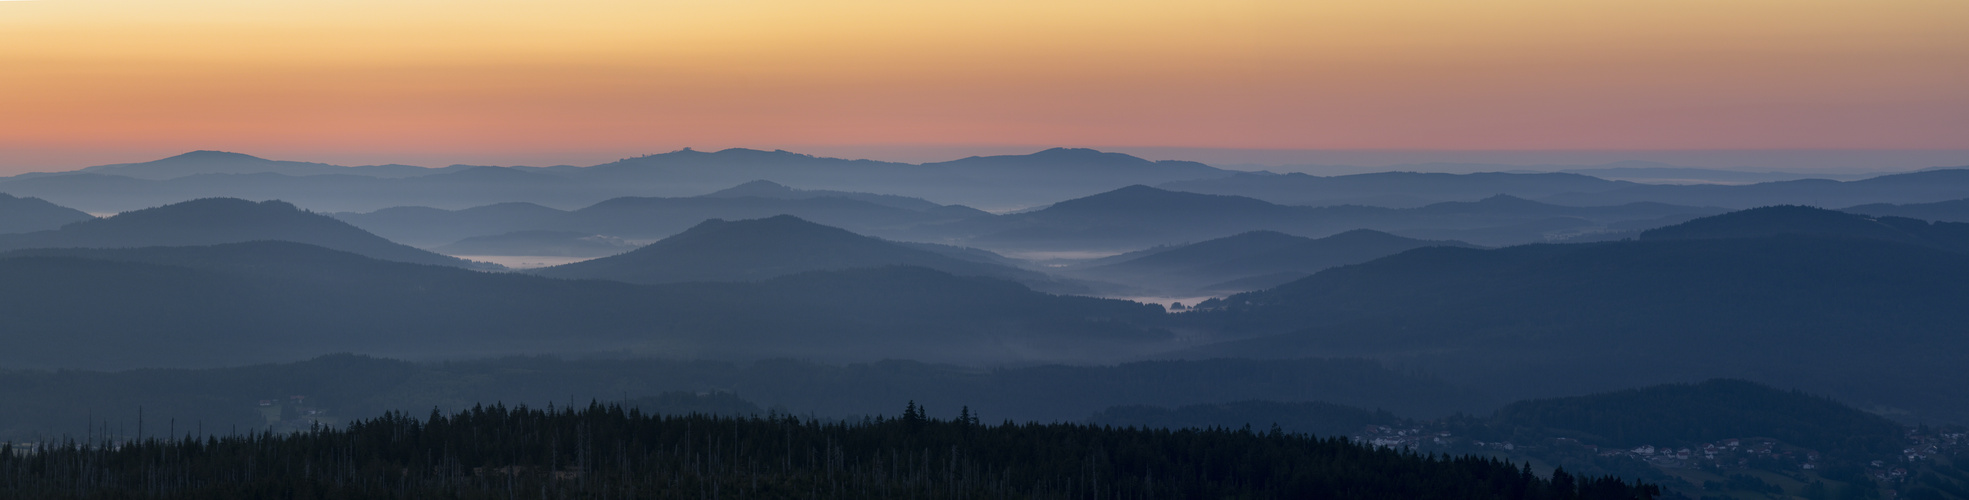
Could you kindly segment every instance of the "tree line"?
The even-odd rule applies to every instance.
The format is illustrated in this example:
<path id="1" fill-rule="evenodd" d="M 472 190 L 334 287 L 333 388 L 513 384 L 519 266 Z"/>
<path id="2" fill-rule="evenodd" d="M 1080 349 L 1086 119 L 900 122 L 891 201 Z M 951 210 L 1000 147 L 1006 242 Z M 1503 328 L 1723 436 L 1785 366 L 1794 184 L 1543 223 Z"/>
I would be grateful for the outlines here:
<path id="1" fill-rule="evenodd" d="M 27 450 L 0 446 L 0 497 L 103 499 L 132 498 L 743 498 L 1342 498 L 1619 499 L 1654 498 L 1659 488 L 1609 477 L 1577 477 L 1560 470 L 1548 478 L 1495 458 L 1431 456 L 1297 433 L 1220 428 L 1171 430 L 1061 423 L 984 423 L 966 407 L 952 420 L 935 419 L 912 403 L 900 417 L 829 421 L 779 414 L 745 417 L 652 414 L 619 405 L 594 403 L 582 408 L 479 406 L 452 414 L 435 411 L 422 420 L 403 412 L 297 433 L 262 432 L 227 436 L 68 440 Z"/>

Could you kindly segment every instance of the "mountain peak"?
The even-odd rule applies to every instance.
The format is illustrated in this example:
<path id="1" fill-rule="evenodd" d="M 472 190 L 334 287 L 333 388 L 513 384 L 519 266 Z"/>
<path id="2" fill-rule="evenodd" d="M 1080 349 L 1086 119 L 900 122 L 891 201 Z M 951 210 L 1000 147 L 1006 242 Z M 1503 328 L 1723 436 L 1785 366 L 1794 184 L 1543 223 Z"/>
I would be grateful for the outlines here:
<path id="1" fill-rule="evenodd" d="M 1492 196 L 1481 199 L 1478 203 L 1492 203 L 1496 204 L 1507 203 L 1537 203 L 1530 200 L 1506 194 L 1497 194 Z"/>
<path id="2" fill-rule="evenodd" d="M 204 162 L 217 161 L 269 161 L 259 157 L 241 153 L 212 150 L 197 150 L 157 160 L 158 162 L 173 161 L 200 161 Z"/>
<path id="3" fill-rule="evenodd" d="M 1067 211 L 1091 209 L 1101 210 L 1106 209 L 1143 210 L 1162 212 L 1202 211 L 1231 209 L 1249 211 L 1281 208 L 1276 205 L 1256 199 L 1236 196 L 1203 194 L 1168 190 L 1142 185 L 1132 185 L 1106 192 L 1057 203 L 1041 212 Z"/>
<path id="4" fill-rule="evenodd" d="M 1920 220 L 1891 217 L 1875 217 L 1814 207 L 1794 205 L 1780 205 L 1749 209 L 1696 219 L 1680 224 L 1644 231 L 1639 238 L 1646 240 L 1748 238 L 1787 235 L 1882 240 L 1926 246 L 1948 248 L 1960 251 L 1969 250 L 1969 225 L 1948 223 L 1932 224 Z"/>
<path id="5" fill-rule="evenodd" d="M 735 220 L 709 219 L 676 235 L 624 254 L 536 270 L 537 274 L 552 277 L 583 279 L 609 279 L 634 283 L 663 283 L 693 281 L 756 281 L 802 272 L 902 265 L 927 267 L 954 274 L 1013 276 L 1021 271 L 988 264 L 964 261 L 801 219 L 790 214 L 757 219 Z"/>
<path id="6" fill-rule="evenodd" d="M 797 193 L 799 190 L 774 182 L 766 180 L 754 180 L 729 188 L 702 195 L 706 197 L 776 197 Z"/>
<path id="7" fill-rule="evenodd" d="M 55 230 L 12 235 L 0 240 L 0 248 L 48 248 L 63 247 L 96 248 L 166 246 L 202 246 L 264 240 L 291 241 L 354 253 L 378 259 L 425 264 L 467 267 L 469 262 L 428 252 L 391 242 L 336 219 L 304 210 L 284 201 L 272 200 L 257 202 L 234 198 L 204 198 L 162 206 L 125 212 L 112 217 L 75 222 Z"/>
<path id="8" fill-rule="evenodd" d="M 1056 147 L 1047 149 L 1034 153 L 1029 156 L 1042 157 L 1127 157 L 1134 158 L 1133 156 L 1120 153 L 1105 152 L 1089 148 L 1078 148 Z"/>

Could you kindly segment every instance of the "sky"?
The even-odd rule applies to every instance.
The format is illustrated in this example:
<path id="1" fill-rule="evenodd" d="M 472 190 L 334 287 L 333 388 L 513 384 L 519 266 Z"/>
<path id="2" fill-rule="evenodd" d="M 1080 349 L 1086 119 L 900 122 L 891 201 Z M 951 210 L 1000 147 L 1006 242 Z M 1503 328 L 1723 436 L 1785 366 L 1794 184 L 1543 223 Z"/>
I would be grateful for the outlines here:
<path id="1" fill-rule="evenodd" d="M 273 158 L 351 164 L 589 164 L 675 149 L 745 147 L 912 161 L 1055 146 L 1093 147 L 1192 159 L 1255 157 L 1310 163 L 1335 152 L 1629 152 L 1821 150 L 1969 159 L 1969 3 L 1958 0 L 1373 0 L 1044 0 L 34 0 L 0 2 L 0 174 L 148 160 L 196 149 L 228 150 Z"/>

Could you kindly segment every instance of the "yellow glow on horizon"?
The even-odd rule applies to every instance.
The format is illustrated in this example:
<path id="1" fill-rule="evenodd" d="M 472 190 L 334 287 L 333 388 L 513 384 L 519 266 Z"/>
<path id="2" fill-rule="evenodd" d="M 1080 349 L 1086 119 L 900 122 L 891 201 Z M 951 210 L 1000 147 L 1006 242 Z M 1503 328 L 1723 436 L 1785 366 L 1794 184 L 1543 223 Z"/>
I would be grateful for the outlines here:
<path id="1" fill-rule="evenodd" d="M 1058 1 L 510 0 L 44 0 L 0 4 L 0 147 L 145 141 L 200 147 L 217 142 L 284 147 L 326 143 L 373 150 L 502 148 L 571 149 L 647 144 L 1025 143 L 1294 148 L 1969 148 L 1969 1 L 1690 0 Z"/>

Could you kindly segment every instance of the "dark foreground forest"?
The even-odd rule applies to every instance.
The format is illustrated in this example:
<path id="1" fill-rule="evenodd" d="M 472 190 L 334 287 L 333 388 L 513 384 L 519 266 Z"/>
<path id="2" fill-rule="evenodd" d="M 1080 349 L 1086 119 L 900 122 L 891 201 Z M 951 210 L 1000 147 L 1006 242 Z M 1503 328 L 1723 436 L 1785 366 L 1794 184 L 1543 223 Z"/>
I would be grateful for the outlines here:
<path id="1" fill-rule="evenodd" d="M 1146 430 L 1067 424 L 981 424 L 967 411 L 951 421 L 929 418 L 912 403 L 900 418 L 834 422 L 778 416 L 740 418 L 654 415 L 596 403 L 580 410 L 483 407 L 419 420 L 403 413 L 300 433 L 106 442 L 89 438 L 37 450 L 0 449 L 0 498 L 1118 498 L 1317 498 L 1614 499 L 1654 498 L 1658 488 L 1609 478 L 1576 478 L 1560 470 L 1548 479 L 1496 459 L 1423 455 L 1275 430 Z"/>

